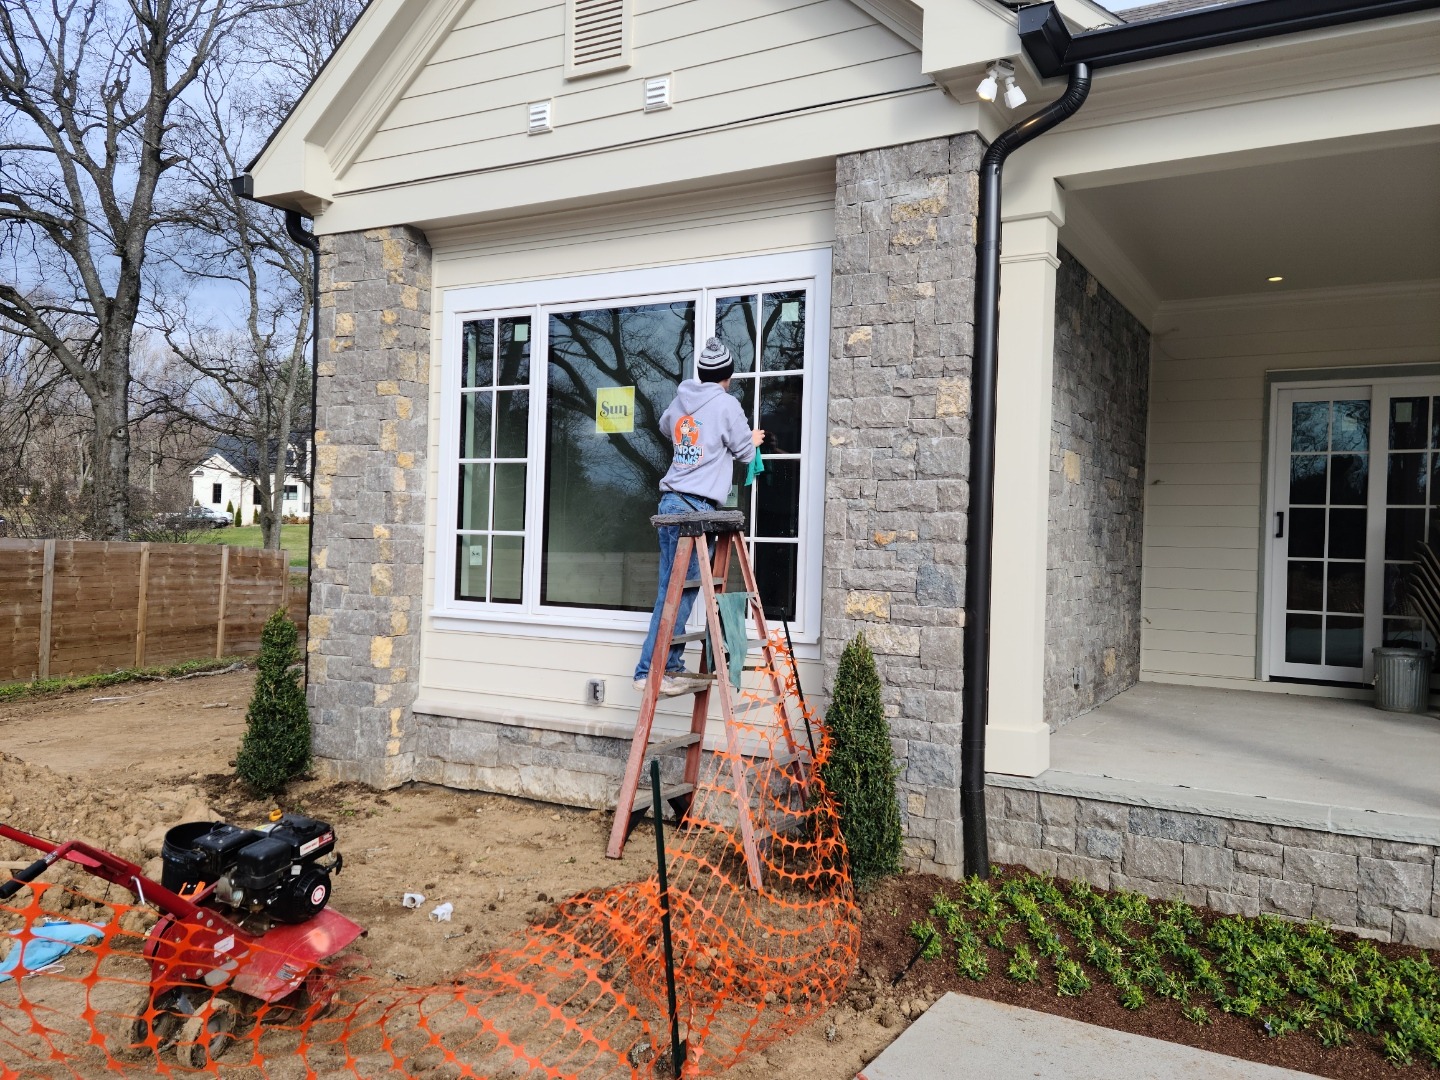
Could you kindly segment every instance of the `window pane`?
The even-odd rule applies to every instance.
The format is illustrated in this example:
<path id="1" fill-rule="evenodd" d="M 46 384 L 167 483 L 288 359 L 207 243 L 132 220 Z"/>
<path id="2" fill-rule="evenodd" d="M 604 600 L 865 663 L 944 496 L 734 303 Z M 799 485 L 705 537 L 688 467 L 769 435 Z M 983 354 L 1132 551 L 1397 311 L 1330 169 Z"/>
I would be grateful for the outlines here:
<path id="1" fill-rule="evenodd" d="M 758 476 L 756 482 L 758 498 L 755 517 L 755 532 L 756 536 L 793 538 L 798 537 L 801 461 L 781 459 L 765 461 L 765 471 Z"/>
<path id="2" fill-rule="evenodd" d="M 488 537 L 482 536 L 459 536 L 457 542 L 456 599 L 485 601 L 485 572 Z"/>
<path id="3" fill-rule="evenodd" d="M 1366 552 L 1367 511 L 1360 509 L 1336 509 L 1329 512 L 1330 529 L 1328 543 L 1330 557 L 1342 559 L 1364 559 Z M 1312 513 L 1315 511 L 1301 511 L 1298 513 Z"/>
<path id="4" fill-rule="evenodd" d="M 695 305 L 690 301 L 550 315 L 547 384 L 545 507 L 541 592 L 543 603 L 647 611 L 654 602 L 658 561 L 657 537 L 648 519 L 655 512 L 659 481 L 672 463 L 671 439 L 659 430 L 659 418 L 674 396 L 680 380 L 692 371 L 695 348 Z M 632 427 L 601 431 L 596 418 L 598 388 L 633 389 Z"/>
<path id="5" fill-rule="evenodd" d="M 753 377 L 737 377 L 732 380 L 730 393 L 741 406 L 747 419 L 747 424 L 752 427 L 758 426 L 755 420 L 755 385 L 757 380 Z"/>
<path id="6" fill-rule="evenodd" d="M 1325 663 L 1334 666 L 1360 668 L 1363 664 L 1363 619 L 1333 616 L 1327 616 L 1325 631 Z"/>
<path id="7" fill-rule="evenodd" d="M 764 302 L 762 370 L 769 371 L 795 370 L 804 367 L 806 297 L 803 291 L 767 294 Z"/>
<path id="8" fill-rule="evenodd" d="M 524 527 L 526 464 L 495 464 L 494 522 L 492 527 L 498 531 L 522 531 Z"/>
<path id="9" fill-rule="evenodd" d="M 1288 536 L 1288 555 L 1293 558 L 1321 558 L 1325 552 L 1325 535 L 1326 513 L 1325 509 L 1291 509 L 1286 529 Z"/>
<path id="10" fill-rule="evenodd" d="M 1321 652 L 1321 615 L 1287 614 L 1286 619 L 1285 662 L 1304 664 L 1320 664 L 1322 659 Z"/>
<path id="11" fill-rule="evenodd" d="M 1394 505 L 1424 505 L 1426 501 L 1426 489 L 1428 454 L 1424 452 L 1388 454 L 1387 503 Z"/>
<path id="12" fill-rule="evenodd" d="M 499 321 L 500 336 L 498 352 L 498 385 L 528 385 L 531 329 L 530 316 L 504 319 Z"/>
<path id="13" fill-rule="evenodd" d="M 493 319 L 465 323 L 462 338 L 462 387 L 492 386 L 493 376 L 494 326 Z"/>
<path id="14" fill-rule="evenodd" d="M 1429 432 L 1428 397 L 1392 398 L 1390 410 L 1390 434 L 1389 445 L 1391 450 L 1412 449 L 1425 449 L 1428 443 Z"/>
<path id="15" fill-rule="evenodd" d="M 1292 452 L 1322 452 L 1329 449 L 1329 434 L 1330 402 L 1297 402 L 1292 405 Z"/>
<path id="16" fill-rule="evenodd" d="M 1386 515 L 1385 558 L 1393 560 L 1409 560 L 1414 558 L 1415 545 L 1425 538 L 1425 510 L 1418 509 L 1388 509 Z"/>
<path id="17" fill-rule="evenodd" d="M 801 449 L 801 436 L 803 396 L 803 376 L 796 376 L 762 379 L 760 385 L 760 427 L 766 431 L 765 451 L 777 453 L 799 453 Z"/>
<path id="18" fill-rule="evenodd" d="M 1400 585 L 1404 569 L 1403 565 L 1392 563 L 1387 563 L 1384 568 L 1383 603 L 1383 615 L 1398 615 L 1403 614 L 1403 606 L 1400 589 Z"/>
<path id="19" fill-rule="evenodd" d="M 492 602 L 519 603 L 522 595 L 523 551 L 524 538 L 515 536 L 493 536 L 492 541 L 491 582 L 491 598 Z"/>
<path id="20" fill-rule="evenodd" d="M 1288 565 L 1287 599 L 1286 608 L 1291 609 L 1318 611 L 1322 609 L 1322 577 L 1324 564 L 1320 562 L 1300 561 L 1290 561 Z"/>
<path id="21" fill-rule="evenodd" d="M 488 390 L 461 394 L 460 439 L 459 457 L 464 458 L 488 458 L 492 456 L 491 409 L 493 396 Z"/>
<path id="22" fill-rule="evenodd" d="M 517 458 L 524 459 L 528 457 L 529 392 L 525 390 L 496 391 L 496 411 L 497 415 L 496 458 Z"/>
<path id="23" fill-rule="evenodd" d="M 489 508 L 490 464 L 464 464 L 459 467 L 459 506 L 457 529 L 468 531 L 481 531 L 489 529 Z"/>
<path id="24" fill-rule="evenodd" d="M 1296 455 L 1291 458 L 1291 475 L 1289 501 L 1293 504 L 1324 504 L 1326 500 L 1326 485 L 1328 457 L 1321 455 Z"/>
<path id="25" fill-rule="evenodd" d="M 1367 452 L 1369 448 L 1369 431 L 1370 401 L 1336 401 L 1333 407 L 1332 449 L 1336 451 L 1350 451 Z"/>
<path id="26" fill-rule="evenodd" d="M 1368 455 L 1338 455 L 1331 456 L 1330 503 L 1342 505 L 1365 505 L 1368 497 Z"/>
<path id="27" fill-rule="evenodd" d="M 754 360 L 756 332 L 755 310 L 758 298 L 754 296 L 725 298 L 716 301 L 715 310 L 716 335 L 727 347 L 734 358 L 736 373 L 752 373 L 755 368 Z"/>
<path id="28" fill-rule="evenodd" d="M 1327 564 L 1326 611 L 1364 614 L 1365 575 L 1363 563 L 1333 562 Z"/>
<path id="29" fill-rule="evenodd" d="M 1412 619 L 1385 619 L 1383 623 L 1383 639 L 1382 643 L 1384 647 L 1431 647 L 1420 621 Z"/>
<path id="30" fill-rule="evenodd" d="M 796 544 L 756 542 L 753 546 L 754 569 L 762 603 L 767 619 L 795 619 L 796 571 L 798 548 Z"/>

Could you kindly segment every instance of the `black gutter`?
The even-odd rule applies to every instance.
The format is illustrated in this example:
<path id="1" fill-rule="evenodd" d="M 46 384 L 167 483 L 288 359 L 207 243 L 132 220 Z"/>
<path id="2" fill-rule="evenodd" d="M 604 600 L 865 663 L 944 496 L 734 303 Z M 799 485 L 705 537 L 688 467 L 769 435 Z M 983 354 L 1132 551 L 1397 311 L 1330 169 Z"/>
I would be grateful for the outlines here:
<path id="1" fill-rule="evenodd" d="M 1440 8 L 1440 0 L 1242 0 L 1232 3 L 1130 24 L 1099 28 L 1072 35 L 1052 3 L 1033 5 L 1019 10 L 1018 30 L 1022 45 L 1041 77 L 1057 77 L 1078 62 L 1096 70 L 1150 59 L 1352 23 Z"/>
<path id="2" fill-rule="evenodd" d="M 307 618 L 312 610 L 315 501 L 315 462 L 317 451 L 315 439 L 318 403 L 318 374 L 320 331 L 320 246 L 317 236 L 304 228 L 300 212 L 284 209 L 284 220 L 287 237 L 310 253 L 312 294 L 312 367 L 310 403 L 311 407 L 310 420 L 311 432 L 305 457 L 305 473 L 309 494 L 310 526 L 307 547 Z M 230 189 L 236 196 L 273 209 L 267 204 L 255 199 L 253 178 L 248 172 L 229 179 Z M 304 650 L 306 687 L 309 685 L 309 649 Z"/>
<path id="3" fill-rule="evenodd" d="M 1076 113 L 1088 97 L 1092 77 L 1083 62 L 1070 68 L 1068 88 L 1061 97 L 1002 133 L 987 150 L 980 165 L 975 313 L 975 353 L 972 377 L 970 474 L 981 482 L 971 484 L 967 526 L 966 631 L 964 635 L 961 752 L 961 802 L 964 875 L 988 878 L 989 860 L 985 807 L 985 753 L 989 703 L 991 586 L 993 573 L 993 531 L 1001 228 L 1001 182 L 1004 163 L 1013 152 Z"/>

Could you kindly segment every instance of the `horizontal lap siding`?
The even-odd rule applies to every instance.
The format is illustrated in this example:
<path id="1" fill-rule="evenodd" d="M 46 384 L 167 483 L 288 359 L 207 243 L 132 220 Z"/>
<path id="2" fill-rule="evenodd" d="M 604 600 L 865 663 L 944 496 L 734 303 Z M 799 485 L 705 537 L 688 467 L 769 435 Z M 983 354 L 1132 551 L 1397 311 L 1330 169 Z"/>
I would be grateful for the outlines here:
<path id="1" fill-rule="evenodd" d="M 1179 305 L 1157 317 L 1151 384 L 1152 398 L 1147 473 L 1142 665 L 1143 675 L 1252 680 L 1257 671 L 1262 505 L 1265 495 L 1267 372 L 1281 379 L 1286 371 L 1437 362 L 1440 358 L 1440 300 L 1434 290 L 1387 296 L 1341 295 L 1318 302 L 1281 301 L 1273 305 Z"/>
<path id="2" fill-rule="evenodd" d="M 581 154 L 925 85 L 918 52 L 846 0 L 694 0 L 684 4 L 636 3 L 632 29 L 632 64 L 625 70 L 574 80 L 564 79 L 564 4 L 526 10 L 521 0 L 498 4 L 476 0 L 378 127 L 340 181 L 348 191 L 483 168 L 511 166 L 562 155 Z M 674 109 L 648 114 L 642 110 L 641 80 L 664 72 L 672 75 Z M 527 103 L 553 99 L 555 131 L 536 138 L 526 133 Z M 704 152 L 701 144 L 680 152 Z"/>

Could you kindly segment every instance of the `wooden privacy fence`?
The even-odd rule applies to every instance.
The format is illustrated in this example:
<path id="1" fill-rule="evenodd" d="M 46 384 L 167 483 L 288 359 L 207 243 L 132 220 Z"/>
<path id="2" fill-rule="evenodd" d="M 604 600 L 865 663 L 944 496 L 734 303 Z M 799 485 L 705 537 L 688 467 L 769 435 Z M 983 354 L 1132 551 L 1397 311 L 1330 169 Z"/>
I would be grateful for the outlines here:
<path id="1" fill-rule="evenodd" d="M 257 652 L 263 623 L 282 605 L 303 629 L 306 599 L 304 587 L 292 588 L 286 552 L 204 545 L 0 539 L 0 682 L 173 664 L 191 660 Z"/>

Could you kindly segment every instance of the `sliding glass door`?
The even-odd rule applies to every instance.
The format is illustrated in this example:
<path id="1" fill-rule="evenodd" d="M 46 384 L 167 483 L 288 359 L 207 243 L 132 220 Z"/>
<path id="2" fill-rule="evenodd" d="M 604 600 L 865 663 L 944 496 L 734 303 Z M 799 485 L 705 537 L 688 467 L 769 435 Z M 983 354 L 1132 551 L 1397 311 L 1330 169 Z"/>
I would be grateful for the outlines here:
<path id="1" fill-rule="evenodd" d="M 1373 674 L 1372 649 L 1380 645 L 1414 645 L 1424 637 L 1418 621 L 1404 612 L 1400 584 L 1418 543 L 1440 539 L 1440 484 L 1432 483 L 1440 466 L 1440 380 L 1280 389 L 1274 401 L 1267 599 L 1269 676 L 1355 683 L 1369 682 Z"/>

